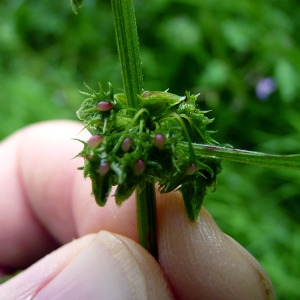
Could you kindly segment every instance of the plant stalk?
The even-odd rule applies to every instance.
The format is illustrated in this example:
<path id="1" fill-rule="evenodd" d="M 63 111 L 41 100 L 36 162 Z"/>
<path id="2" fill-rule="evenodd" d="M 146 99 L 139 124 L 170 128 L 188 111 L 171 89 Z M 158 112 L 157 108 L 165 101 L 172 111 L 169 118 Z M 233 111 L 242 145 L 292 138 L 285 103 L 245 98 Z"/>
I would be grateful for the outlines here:
<path id="1" fill-rule="evenodd" d="M 242 163 L 257 165 L 267 167 L 298 169 L 300 168 L 300 154 L 284 155 L 278 155 L 256 152 L 225 147 L 192 143 L 195 156 L 217 159 L 225 160 Z M 190 146 L 187 142 L 179 142 L 178 146 L 184 151 L 188 151 Z"/>
<path id="2" fill-rule="evenodd" d="M 155 189 L 153 183 L 146 183 L 146 185 L 141 187 L 136 190 L 137 206 L 137 215 L 139 230 L 139 240 L 140 244 L 144 246 L 153 256 L 154 258 L 158 259 L 157 245 L 156 222 L 156 212 Z"/>
<path id="3" fill-rule="evenodd" d="M 133 0 L 111 0 L 115 26 L 117 45 L 122 74 L 123 85 L 129 106 L 137 108 L 138 106 L 138 99 L 137 95 L 142 93 L 143 85 L 142 66 L 138 38 L 135 14 Z"/>
<path id="4" fill-rule="evenodd" d="M 139 103 L 138 95 L 142 93 L 143 89 L 143 85 L 142 66 L 138 40 L 136 21 L 133 0 L 111 0 L 114 19 L 118 52 L 121 65 L 123 85 L 125 92 L 128 106 L 138 109 Z M 157 259 L 156 217 L 156 204 L 154 183 L 146 183 L 146 185 L 137 189 L 136 194 L 138 227 L 140 244 L 152 254 Z"/>

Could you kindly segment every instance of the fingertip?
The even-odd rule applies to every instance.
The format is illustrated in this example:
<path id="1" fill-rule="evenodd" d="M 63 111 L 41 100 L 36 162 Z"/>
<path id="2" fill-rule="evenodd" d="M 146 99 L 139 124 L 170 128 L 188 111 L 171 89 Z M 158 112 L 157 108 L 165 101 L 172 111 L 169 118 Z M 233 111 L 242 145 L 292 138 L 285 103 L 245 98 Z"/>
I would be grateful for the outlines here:
<path id="1" fill-rule="evenodd" d="M 237 243 L 222 232 L 218 227 L 208 212 L 202 208 L 199 222 L 192 222 L 188 220 L 185 214 L 182 199 L 179 193 L 171 193 L 162 196 L 158 202 L 158 214 L 159 220 L 158 224 L 159 258 L 159 262 L 163 269 L 178 299 L 275 299 L 272 285 L 266 273 L 256 260 L 243 248 Z"/>
<path id="2" fill-rule="evenodd" d="M 171 288 L 167 280 L 163 271 L 158 263 L 150 253 L 144 249 L 141 245 L 132 240 L 127 237 L 115 235 L 125 244 L 131 257 L 139 267 L 144 278 L 146 283 L 147 295 L 144 299 L 173 299 L 173 293 Z M 134 298 L 137 299 L 143 299 L 141 298 Z"/>

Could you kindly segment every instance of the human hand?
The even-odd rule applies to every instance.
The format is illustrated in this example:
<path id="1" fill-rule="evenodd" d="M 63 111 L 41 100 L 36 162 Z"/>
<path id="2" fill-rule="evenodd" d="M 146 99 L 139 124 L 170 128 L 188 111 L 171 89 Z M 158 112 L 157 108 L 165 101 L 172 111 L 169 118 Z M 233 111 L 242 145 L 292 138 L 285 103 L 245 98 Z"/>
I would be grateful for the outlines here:
<path id="1" fill-rule="evenodd" d="M 134 199 L 127 200 L 119 208 L 111 197 L 104 208 L 98 207 L 90 193 L 91 189 L 89 180 L 84 180 L 81 172 L 77 171 L 77 167 L 83 164 L 81 158 L 72 159 L 80 150 L 81 144 L 71 139 L 77 137 L 82 128 L 79 123 L 68 121 L 56 121 L 33 125 L 14 134 L 0 145 L 1 170 L 0 175 L 1 188 L 0 199 L 0 273 L 4 274 L 8 269 L 28 268 L 21 273 L 0 286 L 0 299 L 194 299 L 275 299 L 273 287 L 264 270 L 249 253 L 230 237 L 222 233 L 206 210 L 202 209 L 200 221 L 192 223 L 187 219 L 184 211 L 183 202 L 179 193 L 157 194 L 158 228 L 158 244 L 159 262 L 155 261 L 149 253 L 136 243 L 137 236 L 136 212 Z M 81 132 L 79 137 L 87 140 L 87 133 Z"/>

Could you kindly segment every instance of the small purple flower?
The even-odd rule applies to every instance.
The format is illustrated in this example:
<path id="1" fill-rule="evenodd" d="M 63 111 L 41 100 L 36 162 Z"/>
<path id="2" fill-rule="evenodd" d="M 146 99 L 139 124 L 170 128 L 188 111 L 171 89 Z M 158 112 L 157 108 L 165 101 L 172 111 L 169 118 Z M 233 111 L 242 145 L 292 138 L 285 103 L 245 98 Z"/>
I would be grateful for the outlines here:
<path id="1" fill-rule="evenodd" d="M 88 141 L 88 147 L 91 148 L 95 148 L 100 144 L 103 139 L 104 138 L 100 135 L 98 134 L 94 134 L 96 135 L 91 136 L 89 140 Z"/>
<path id="2" fill-rule="evenodd" d="M 261 78 L 263 79 L 259 80 L 256 86 L 256 97 L 262 100 L 266 100 L 276 89 L 276 85 L 275 81 L 271 78 L 269 77 L 265 77 L 267 78 Z"/>
<path id="3" fill-rule="evenodd" d="M 137 159 L 135 163 L 134 170 L 134 172 L 136 176 L 140 175 L 144 172 L 146 165 L 144 161 L 145 160 L 139 159 Z"/>
<path id="4" fill-rule="evenodd" d="M 157 133 L 154 138 L 154 142 L 156 146 L 159 150 L 162 150 L 164 146 L 165 140 L 165 138 L 163 134 L 161 133 Z"/>
<path id="5" fill-rule="evenodd" d="M 110 169 L 110 164 L 108 162 L 104 161 L 103 161 L 100 163 L 99 170 L 98 169 L 100 176 L 105 176 L 108 172 Z"/>
<path id="6" fill-rule="evenodd" d="M 122 147 L 121 145 L 123 152 L 128 152 L 131 146 L 132 142 L 131 138 L 127 137 L 123 140 L 122 145 Z"/>
<path id="7" fill-rule="evenodd" d="M 197 167 L 195 163 L 191 163 L 188 167 L 186 171 L 186 175 L 192 175 L 197 171 Z"/>
<path id="8" fill-rule="evenodd" d="M 113 107 L 113 104 L 110 102 L 106 100 L 104 100 L 100 101 L 97 105 L 97 108 L 102 112 L 110 111 Z"/>

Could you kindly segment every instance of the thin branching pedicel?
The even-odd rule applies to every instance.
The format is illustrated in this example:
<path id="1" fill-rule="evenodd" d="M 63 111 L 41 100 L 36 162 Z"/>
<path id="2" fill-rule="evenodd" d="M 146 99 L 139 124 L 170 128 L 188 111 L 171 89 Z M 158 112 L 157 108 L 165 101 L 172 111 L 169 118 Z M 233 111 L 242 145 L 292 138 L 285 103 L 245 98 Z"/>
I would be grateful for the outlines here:
<path id="1" fill-rule="evenodd" d="M 197 220 L 207 187 L 215 184 L 217 175 L 221 170 L 219 158 L 201 158 L 194 154 L 193 143 L 197 143 L 209 145 L 219 145 L 211 137 L 212 132 L 207 130 L 206 126 L 212 122 L 198 106 L 196 97 L 187 92 L 183 97 L 166 92 L 152 92 L 146 91 L 139 95 L 139 108 L 133 108 L 126 105 L 127 101 L 125 94 L 114 94 L 111 84 L 107 92 L 99 85 L 100 91 L 96 92 L 89 88 L 90 93 L 83 93 L 88 97 L 83 103 L 77 114 L 92 135 L 89 141 L 82 141 L 85 148 L 78 154 L 86 159 L 83 168 L 85 176 L 89 176 L 92 181 L 92 190 L 98 204 L 104 206 L 113 185 L 117 185 L 115 195 L 116 201 L 119 205 L 130 196 L 136 188 L 141 187 L 147 182 L 158 183 L 160 193 L 166 193 L 178 189 L 182 193 L 187 214 L 191 220 Z M 188 151 L 183 151 L 178 142 L 188 144 Z"/>

